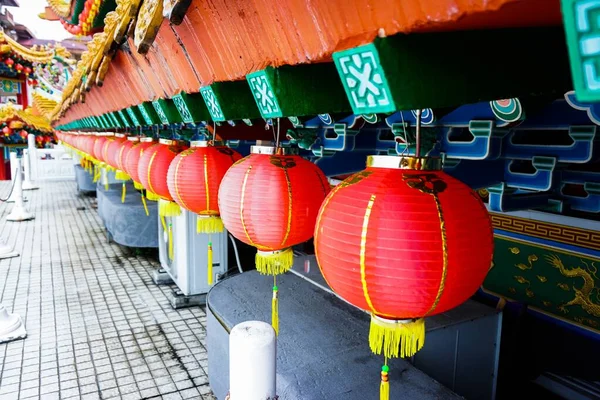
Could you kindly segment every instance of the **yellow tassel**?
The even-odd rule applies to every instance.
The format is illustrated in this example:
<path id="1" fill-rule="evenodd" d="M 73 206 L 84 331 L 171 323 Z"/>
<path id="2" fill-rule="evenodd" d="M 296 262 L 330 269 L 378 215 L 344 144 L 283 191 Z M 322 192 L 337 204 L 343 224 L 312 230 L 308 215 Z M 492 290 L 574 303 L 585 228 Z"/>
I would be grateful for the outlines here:
<path id="1" fill-rule="evenodd" d="M 146 215 L 149 216 L 149 211 L 147 205 L 146 200 L 143 194 L 141 196 L 142 205 L 143 204 Z"/>
<path id="2" fill-rule="evenodd" d="M 100 169 L 98 167 L 94 166 L 93 169 L 93 182 L 96 183 L 100 178 Z"/>
<path id="3" fill-rule="evenodd" d="M 115 177 L 118 180 L 127 181 L 131 179 L 129 175 L 121 170 L 116 170 Z"/>
<path id="4" fill-rule="evenodd" d="M 255 259 L 256 268 L 261 274 L 272 275 L 278 275 L 287 272 L 293 266 L 293 252 L 291 248 L 286 248 L 286 249 L 274 251 L 257 251 Z"/>
<path id="5" fill-rule="evenodd" d="M 389 386 L 389 368 L 387 365 L 387 359 L 385 364 L 382 367 L 381 373 L 380 394 L 380 400 L 389 400 L 390 389 Z"/>
<path id="6" fill-rule="evenodd" d="M 151 201 L 159 201 L 160 199 L 160 197 L 156 194 L 151 191 L 147 190 L 146 191 L 146 198 Z"/>
<path id="7" fill-rule="evenodd" d="M 173 239 L 172 226 L 172 224 L 169 224 L 168 227 L 168 238 L 169 244 L 168 251 L 169 259 L 172 260 L 174 259 Z"/>
<path id="8" fill-rule="evenodd" d="M 124 203 L 126 198 L 126 184 L 124 181 L 122 184 L 122 194 L 121 199 L 122 203 Z"/>
<path id="9" fill-rule="evenodd" d="M 181 209 L 177 203 L 166 200 L 165 200 L 161 198 L 158 200 L 159 204 L 159 214 L 160 216 L 169 217 L 173 217 L 181 215 Z"/>
<path id="10" fill-rule="evenodd" d="M 223 232 L 224 228 L 223 222 L 220 217 L 216 216 L 212 216 L 198 215 L 197 218 L 197 233 L 207 233 L 205 234 L 218 233 Z"/>
<path id="11" fill-rule="evenodd" d="M 208 285 L 212 285 L 213 283 L 213 255 L 212 242 L 208 241 L 207 260 L 207 272 L 208 276 L 207 277 Z"/>
<path id="12" fill-rule="evenodd" d="M 138 182 L 135 182 L 134 180 L 134 188 L 137 190 L 143 190 L 144 188 L 142 184 Z"/>
<path id="13" fill-rule="evenodd" d="M 167 227 L 166 221 L 164 216 L 160 216 L 160 220 L 164 231 L 167 231 L 168 228 Z"/>
<path id="14" fill-rule="evenodd" d="M 389 320 L 378 316 L 372 315 L 369 336 L 369 342 L 372 352 L 376 354 L 384 354 L 385 358 L 398 357 L 411 357 L 423 347 L 425 336 L 425 324 L 423 319 L 409 320 Z"/>
<path id="15" fill-rule="evenodd" d="M 278 306 L 278 288 L 276 284 L 276 277 L 274 276 L 273 296 L 272 299 L 272 325 L 277 336 L 279 333 L 279 327 Z"/>

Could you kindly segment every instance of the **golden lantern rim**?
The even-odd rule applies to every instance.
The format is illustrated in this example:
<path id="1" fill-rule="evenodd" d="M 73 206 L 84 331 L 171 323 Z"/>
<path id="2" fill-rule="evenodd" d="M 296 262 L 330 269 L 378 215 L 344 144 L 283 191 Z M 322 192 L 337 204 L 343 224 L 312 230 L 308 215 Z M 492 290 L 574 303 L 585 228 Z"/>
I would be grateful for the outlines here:
<path id="1" fill-rule="evenodd" d="M 426 171 L 437 170 L 442 170 L 442 160 L 438 157 L 426 157 L 404 156 L 382 155 L 373 155 L 367 157 L 367 161 L 366 166 L 373 168 L 383 168 Z"/>
<path id="2" fill-rule="evenodd" d="M 114 136 L 118 138 L 124 138 L 126 135 L 122 133 L 115 133 L 115 135 Z"/>
<path id="3" fill-rule="evenodd" d="M 276 155 L 298 155 L 299 153 L 298 148 L 286 147 L 280 147 L 260 145 L 251 146 L 250 153 L 253 154 Z"/>
<path id="4" fill-rule="evenodd" d="M 139 139 L 141 143 L 142 142 L 154 142 L 154 139 L 151 137 L 144 137 Z"/>
<path id="5" fill-rule="evenodd" d="M 160 140 L 159 138 L 159 143 L 165 145 L 171 146 L 176 144 L 176 140 L 161 138 Z"/>
<path id="6" fill-rule="evenodd" d="M 136 136 L 131 136 L 127 137 L 128 142 L 129 141 L 136 142 L 140 141 L 140 138 Z"/>
<path id="7" fill-rule="evenodd" d="M 197 140 L 193 141 L 190 141 L 190 148 L 205 147 L 224 146 L 224 143 L 221 141 L 198 140 Z"/>

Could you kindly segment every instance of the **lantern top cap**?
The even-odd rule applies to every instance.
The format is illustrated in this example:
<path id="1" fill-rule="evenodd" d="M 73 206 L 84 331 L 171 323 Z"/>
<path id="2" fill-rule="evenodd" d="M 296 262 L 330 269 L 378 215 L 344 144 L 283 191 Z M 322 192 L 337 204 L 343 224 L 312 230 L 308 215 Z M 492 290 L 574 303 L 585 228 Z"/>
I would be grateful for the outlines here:
<path id="1" fill-rule="evenodd" d="M 115 137 L 120 138 L 122 138 L 126 136 L 125 134 L 121 133 L 115 133 Z"/>
<path id="2" fill-rule="evenodd" d="M 265 146 L 251 146 L 251 150 L 250 153 L 253 154 L 279 155 L 298 155 L 298 148 L 285 147 Z"/>
<path id="3" fill-rule="evenodd" d="M 128 142 L 129 141 L 136 142 L 140 141 L 140 138 L 136 136 L 131 136 L 127 137 Z"/>
<path id="4" fill-rule="evenodd" d="M 171 139 L 167 139 L 161 138 L 160 140 L 159 138 L 159 143 L 165 145 L 171 146 L 176 144 L 176 141 Z"/>
<path id="5" fill-rule="evenodd" d="M 151 137 L 141 137 L 140 140 L 140 142 L 152 142 L 155 140 Z"/>
<path id="6" fill-rule="evenodd" d="M 223 142 L 221 141 L 216 141 L 200 140 L 196 140 L 194 141 L 190 141 L 190 147 L 194 148 L 197 147 L 222 146 L 223 146 Z"/>
<path id="7" fill-rule="evenodd" d="M 377 156 L 367 156 L 367 167 L 378 168 L 404 169 L 407 170 L 441 170 L 442 165 L 440 157 L 424 157 L 402 156 L 375 155 Z"/>

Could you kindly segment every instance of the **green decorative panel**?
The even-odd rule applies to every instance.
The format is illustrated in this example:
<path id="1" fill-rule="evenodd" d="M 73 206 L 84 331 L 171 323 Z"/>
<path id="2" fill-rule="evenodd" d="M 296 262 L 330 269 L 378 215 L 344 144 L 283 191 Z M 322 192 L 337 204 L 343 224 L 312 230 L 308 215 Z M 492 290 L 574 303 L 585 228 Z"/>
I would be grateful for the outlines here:
<path id="1" fill-rule="evenodd" d="M 143 120 L 141 114 L 137 108 L 138 107 L 128 107 L 126 110 L 127 113 L 134 126 L 138 127 L 142 125 Z"/>
<path id="2" fill-rule="evenodd" d="M 210 114 L 203 99 L 201 94 L 197 93 L 193 94 L 189 94 L 182 92 L 172 98 L 173 101 L 182 118 L 183 122 L 188 123 L 207 121 L 211 120 Z"/>
<path id="3" fill-rule="evenodd" d="M 248 81 L 219 82 L 200 89 L 202 95 L 213 120 L 219 122 L 229 120 L 238 120 L 260 118 L 261 114 L 258 108 L 249 86 Z"/>
<path id="4" fill-rule="evenodd" d="M 6 94 L 17 94 L 21 93 L 21 83 L 17 81 L 8 79 L 0 79 L 1 91 L 5 93 Z"/>
<path id="5" fill-rule="evenodd" d="M 600 332 L 600 281 L 598 273 L 598 260 L 589 256 L 539 244 L 496 235 L 494 258 L 492 266 L 482 287 L 485 291 L 500 297 L 525 303 L 537 310 L 562 320 L 596 330 Z"/>
<path id="6" fill-rule="evenodd" d="M 200 88 L 200 93 L 202 94 L 204 101 L 213 120 L 214 121 L 225 121 L 226 119 L 224 115 L 218 100 L 214 92 L 210 86 L 206 87 Z"/>
<path id="7" fill-rule="evenodd" d="M 575 88 L 575 93 L 577 100 L 585 102 L 595 102 L 600 101 L 600 0 L 562 0 L 562 11 L 571 67 L 572 78 Z"/>
<path id="8" fill-rule="evenodd" d="M 333 59 L 346 94 L 355 114 L 389 113 L 399 110 L 410 110 L 453 107 L 476 102 L 544 95 L 557 97 L 571 88 L 570 76 L 564 31 L 559 27 L 537 27 L 508 29 L 409 34 L 398 34 L 383 38 L 376 38 L 372 43 L 334 53 Z M 511 55 L 506 57 L 498 57 L 498 51 Z"/>
<path id="9" fill-rule="evenodd" d="M 264 118 L 287 117 L 297 117 L 320 114 L 348 113 L 353 112 L 351 108 L 333 63 L 317 63 L 292 66 L 284 66 L 277 68 L 270 68 L 247 75 L 247 80 L 259 110 Z"/>
<path id="10" fill-rule="evenodd" d="M 118 127 L 116 128 L 120 128 L 122 127 L 121 122 L 117 117 L 114 112 L 109 112 L 108 115 L 112 121 L 113 122 L 113 126 Z"/>
<path id="11" fill-rule="evenodd" d="M 141 114 L 144 121 L 145 121 L 145 125 L 152 125 L 161 124 L 162 122 L 157 113 L 151 102 L 145 102 L 137 106 Z"/>
<path id="12" fill-rule="evenodd" d="M 391 112 L 395 111 L 395 107 L 383 68 L 380 63 L 378 52 L 374 44 L 366 45 L 340 52 L 334 54 L 334 61 L 341 79 L 348 98 L 355 114 L 363 114 L 383 112 Z"/>
<path id="13" fill-rule="evenodd" d="M 112 128 L 112 125 L 108 120 L 104 114 L 102 115 L 101 115 L 97 118 L 99 119 L 101 124 L 104 129 L 108 129 Z"/>
<path id="14" fill-rule="evenodd" d="M 251 91 L 260 112 L 264 118 L 271 118 L 282 117 L 283 115 L 272 87 L 267 76 L 266 70 L 262 70 L 248 75 L 247 78 Z"/>
<path id="15" fill-rule="evenodd" d="M 119 110 L 117 113 L 122 122 L 122 126 L 125 127 L 131 127 L 133 126 L 133 122 L 130 119 L 126 111 L 122 110 Z"/>

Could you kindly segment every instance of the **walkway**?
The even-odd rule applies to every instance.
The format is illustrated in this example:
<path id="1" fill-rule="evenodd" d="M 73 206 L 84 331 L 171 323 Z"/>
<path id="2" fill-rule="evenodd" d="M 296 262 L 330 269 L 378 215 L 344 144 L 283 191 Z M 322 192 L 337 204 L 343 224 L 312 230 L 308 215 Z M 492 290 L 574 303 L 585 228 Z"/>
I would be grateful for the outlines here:
<path id="1" fill-rule="evenodd" d="M 0 400 L 39 399 L 212 399 L 207 376 L 207 354 L 205 346 L 205 311 L 197 307 L 177 311 L 172 309 L 167 297 L 173 287 L 154 285 L 150 275 L 158 264 L 153 258 L 138 255 L 116 244 L 107 244 L 101 222 L 95 209 L 95 198 L 78 197 L 74 181 L 42 183 L 40 190 L 26 192 L 28 208 L 36 214 L 36 220 L 20 223 L 6 222 L 5 218 L 13 205 L 0 202 L 0 237 L 22 255 L 17 258 L 0 260 L 0 301 L 10 310 L 19 313 L 25 322 L 28 334 L 27 339 L 0 345 Z M 3 198 L 9 189 L 9 182 L 0 182 L 0 194 Z"/>

